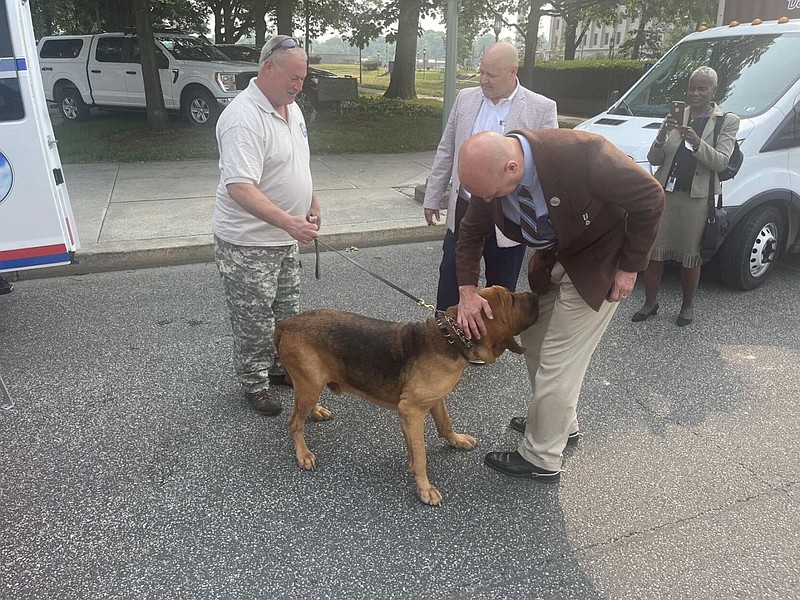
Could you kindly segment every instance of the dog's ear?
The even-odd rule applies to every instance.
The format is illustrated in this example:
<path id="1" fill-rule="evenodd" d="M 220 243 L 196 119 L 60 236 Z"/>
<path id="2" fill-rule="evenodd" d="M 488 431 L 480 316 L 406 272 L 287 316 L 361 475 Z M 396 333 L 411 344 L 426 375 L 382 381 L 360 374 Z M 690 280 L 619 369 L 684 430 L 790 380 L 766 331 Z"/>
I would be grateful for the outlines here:
<path id="1" fill-rule="evenodd" d="M 514 353 L 519 354 L 524 354 L 524 348 L 519 345 L 513 336 L 509 336 L 492 345 L 492 352 L 498 358 L 505 350 L 509 350 Z"/>
<path id="2" fill-rule="evenodd" d="M 510 336 L 504 340 L 505 348 L 517 354 L 524 354 L 525 349 L 518 344 L 516 340 L 513 336 Z"/>

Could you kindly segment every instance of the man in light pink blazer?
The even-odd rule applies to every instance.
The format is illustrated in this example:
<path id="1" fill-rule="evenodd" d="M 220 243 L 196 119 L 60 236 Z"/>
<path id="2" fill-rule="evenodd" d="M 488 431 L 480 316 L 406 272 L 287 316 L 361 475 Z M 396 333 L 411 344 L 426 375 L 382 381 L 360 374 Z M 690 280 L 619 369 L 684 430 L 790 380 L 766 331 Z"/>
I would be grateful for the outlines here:
<path id="1" fill-rule="evenodd" d="M 481 131 L 494 131 L 501 134 L 518 129 L 543 129 L 558 128 L 556 103 L 521 86 L 517 79 L 518 53 L 512 44 L 500 42 L 491 46 L 485 53 L 480 66 L 480 87 L 464 89 L 459 93 L 453 106 L 436 154 L 428 180 L 423 206 L 426 220 L 430 226 L 440 219 L 440 209 L 447 209 L 446 224 L 448 229 L 444 241 L 437 295 L 437 309 L 442 310 L 459 303 L 459 297 L 456 273 L 455 250 L 460 221 L 467 209 L 469 194 L 461 188 L 458 173 L 458 154 L 462 144 L 472 135 Z M 485 240 L 483 255 L 487 286 L 501 285 L 514 291 L 525 254 L 525 245 L 514 242 L 495 229 Z M 449 195 L 445 198 L 448 182 L 452 185 Z"/>

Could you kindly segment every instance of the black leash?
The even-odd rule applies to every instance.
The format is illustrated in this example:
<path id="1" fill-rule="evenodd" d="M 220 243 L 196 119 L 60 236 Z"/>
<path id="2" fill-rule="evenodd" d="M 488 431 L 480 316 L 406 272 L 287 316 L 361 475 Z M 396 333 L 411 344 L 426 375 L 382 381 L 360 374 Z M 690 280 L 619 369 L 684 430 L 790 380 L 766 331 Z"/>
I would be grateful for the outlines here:
<path id="1" fill-rule="evenodd" d="M 454 343 L 454 339 L 442 321 L 442 319 L 447 322 L 467 349 L 470 350 L 475 346 L 472 340 L 468 339 L 456 321 L 445 312 L 438 310 L 423 299 L 415 296 L 378 274 L 360 264 L 321 240 L 314 238 L 315 250 L 315 278 L 320 280 L 320 263 L 319 244 L 342 257 L 354 265 L 412 300 L 417 304 L 433 312 L 437 324 L 444 334 L 450 344 Z"/>

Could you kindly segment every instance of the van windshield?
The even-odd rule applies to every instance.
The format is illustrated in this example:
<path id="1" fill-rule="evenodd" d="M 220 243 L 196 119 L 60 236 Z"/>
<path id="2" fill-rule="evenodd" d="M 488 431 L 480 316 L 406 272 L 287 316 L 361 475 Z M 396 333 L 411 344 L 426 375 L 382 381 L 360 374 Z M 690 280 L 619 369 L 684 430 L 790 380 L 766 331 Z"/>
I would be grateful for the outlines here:
<path id="1" fill-rule="evenodd" d="M 179 37 L 157 36 L 158 41 L 178 60 L 210 62 L 228 62 L 231 60 L 214 46 L 207 42 L 198 38 L 186 37 Z"/>
<path id="2" fill-rule="evenodd" d="M 751 35 L 688 41 L 676 46 L 631 89 L 609 113 L 659 118 L 667 114 L 668 103 L 672 100 L 685 100 L 689 77 L 696 68 L 705 65 L 710 66 L 718 73 L 718 89 L 714 100 L 726 111 L 732 112 L 740 117 L 753 117 L 764 112 L 800 78 L 800 32 L 771 35 Z"/>

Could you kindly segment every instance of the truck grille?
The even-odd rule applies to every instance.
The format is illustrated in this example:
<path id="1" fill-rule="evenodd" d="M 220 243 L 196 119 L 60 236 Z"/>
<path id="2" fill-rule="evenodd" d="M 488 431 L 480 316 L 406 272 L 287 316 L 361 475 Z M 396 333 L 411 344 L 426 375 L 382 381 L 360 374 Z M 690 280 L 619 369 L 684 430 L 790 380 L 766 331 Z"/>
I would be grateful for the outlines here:
<path id="1" fill-rule="evenodd" d="M 257 76 L 257 71 L 250 72 L 245 72 L 236 74 L 235 81 L 236 79 L 236 88 L 238 92 L 247 88 L 251 79 Z"/>

